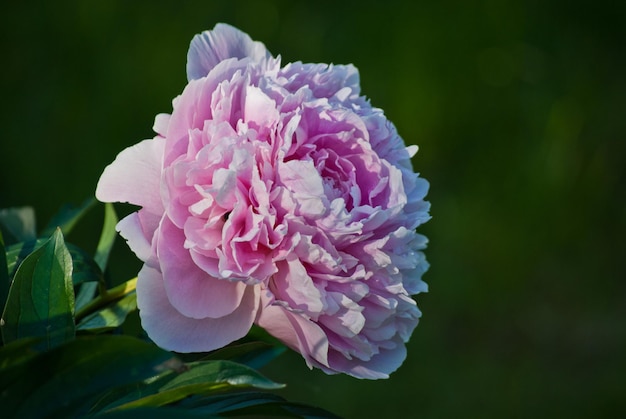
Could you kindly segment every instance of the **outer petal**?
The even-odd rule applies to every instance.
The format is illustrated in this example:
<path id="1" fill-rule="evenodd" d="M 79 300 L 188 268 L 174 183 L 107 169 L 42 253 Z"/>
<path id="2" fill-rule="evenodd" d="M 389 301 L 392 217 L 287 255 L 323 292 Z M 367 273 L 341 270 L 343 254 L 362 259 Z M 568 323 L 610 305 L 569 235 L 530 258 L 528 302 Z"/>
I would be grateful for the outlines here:
<path id="1" fill-rule="evenodd" d="M 373 356 L 369 361 L 365 362 L 355 359 L 350 360 L 336 352 L 330 355 L 331 362 L 330 363 L 331 370 L 325 372 L 330 373 L 343 372 L 357 378 L 372 379 L 381 379 L 388 378 L 391 373 L 398 369 L 405 359 L 407 352 L 405 345 L 401 341 L 397 341 L 393 347 L 389 349 L 383 348 L 380 353 Z"/>
<path id="2" fill-rule="evenodd" d="M 127 240 L 128 245 L 138 258 L 144 262 L 148 261 L 152 255 L 151 242 L 156 227 L 151 227 L 153 219 L 157 217 L 142 210 L 131 214 L 119 221 L 116 228 L 122 237 Z M 158 218 L 156 221 L 158 225 Z"/>
<path id="3" fill-rule="evenodd" d="M 328 356 L 329 344 L 327 336 L 324 332 L 318 325 L 299 314 L 295 313 L 276 303 L 272 303 L 268 304 L 267 297 L 262 294 L 262 306 L 256 323 L 270 334 L 279 339 L 287 345 L 302 354 L 308 365 L 323 368 L 324 366 L 328 367 Z"/>
<path id="4" fill-rule="evenodd" d="M 154 132 L 162 136 L 166 136 L 167 131 L 169 123 L 170 115 L 171 114 L 161 113 L 157 115 L 156 115 L 153 127 Z"/>
<path id="5" fill-rule="evenodd" d="M 216 319 L 194 319 L 184 316 L 170 304 L 164 287 L 162 274 L 157 270 L 148 266 L 144 265 L 138 276 L 137 296 L 142 325 L 153 341 L 159 346 L 168 350 L 180 352 L 203 352 L 220 348 L 246 335 L 250 328 L 256 315 L 258 307 L 258 287 L 248 287 L 239 307 L 232 314 Z"/>
<path id="6" fill-rule="evenodd" d="M 168 218 L 164 216 L 158 234 L 157 251 L 163 277 L 163 283 L 170 302 L 182 315 L 193 318 L 219 318 L 230 314 L 237 310 L 240 305 L 247 286 L 242 282 L 229 281 L 212 277 L 196 265 L 189 254 L 189 250 L 184 247 L 185 239 L 184 232 L 174 225 Z"/>
<path id="7" fill-rule="evenodd" d="M 107 166 L 101 176 L 96 189 L 96 198 L 103 202 L 127 202 L 141 207 L 154 214 L 162 214 L 164 210 L 160 194 L 160 181 L 165 139 L 158 137 L 151 140 L 145 140 L 122 151 L 116 158 L 114 162 Z"/>
<path id="8" fill-rule="evenodd" d="M 240 59 L 248 57 L 255 62 L 259 62 L 266 58 L 270 58 L 271 54 L 267 50 L 262 42 L 254 41 L 245 33 L 227 24 L 218 23 L 212 31 L 206 31 L 195 36 L 191 42 L 187 57 L 187 74 L 188 80 L 192 80 L 201 78 L 207 75 L 219 62 L 229 58 L 236 58 Z"/>

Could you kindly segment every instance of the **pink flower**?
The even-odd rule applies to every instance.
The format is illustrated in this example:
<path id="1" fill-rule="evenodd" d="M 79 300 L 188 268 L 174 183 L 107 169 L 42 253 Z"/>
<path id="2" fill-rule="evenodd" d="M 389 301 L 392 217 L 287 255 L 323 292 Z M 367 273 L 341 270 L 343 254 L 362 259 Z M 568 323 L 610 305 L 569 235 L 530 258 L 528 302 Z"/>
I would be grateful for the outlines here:
<path id="1" fill-rule="evenodd" d="M 428 290 L 420 276 L 429 267 L 421 251 L 428 241 L 414 230 L 428 219 L 429 204 L 423 200 L 429 184 L 412 171 L 410 158 L 418 148 L 406 146 L 381 110 L 373 107 L 360 93 L 358 72 L 354 66 L 291 63 L 284 66 L 260 44 L 232 26 L 218 24 L 214 29 L 195 36 L 191 43 L 187 62 L 188 86 L 173 102 L 173 113 L 157 115 L 154 127 L 157 136 L 122 151 L 102 175 L 95 195 L 104 202 L 128 202 L 142 208 L 120 221 L 117 229 L 144 264 L 138 276 L 137 298 L 143 327 L 158 346 L 178 352 L 201 352 L 219 348 L 246 335 L 254 322 L 301 354 L 308 364 L 330 373 L 343 372 L 359 378 L 384 378 L 399 367 L 406 355 L 406 344 L 421 315 L 411 295 Z"/>

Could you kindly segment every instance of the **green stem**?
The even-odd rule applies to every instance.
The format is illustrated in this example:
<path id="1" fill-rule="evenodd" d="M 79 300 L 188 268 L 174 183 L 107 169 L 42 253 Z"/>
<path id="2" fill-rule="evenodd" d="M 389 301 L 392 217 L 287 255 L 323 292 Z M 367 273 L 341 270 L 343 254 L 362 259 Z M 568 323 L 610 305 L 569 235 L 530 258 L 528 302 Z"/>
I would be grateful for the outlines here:
<path id="1" fill-rule="evenodd" d="M 137 277 L 131 279 L 120 285 L 109 290 L 102 290 L 99 296 L 84 306 L 75 313 L 76 323 L 86 316 L 110 304 L 110 303 L 120 299 L 132 292 L 136 290 Z"/>

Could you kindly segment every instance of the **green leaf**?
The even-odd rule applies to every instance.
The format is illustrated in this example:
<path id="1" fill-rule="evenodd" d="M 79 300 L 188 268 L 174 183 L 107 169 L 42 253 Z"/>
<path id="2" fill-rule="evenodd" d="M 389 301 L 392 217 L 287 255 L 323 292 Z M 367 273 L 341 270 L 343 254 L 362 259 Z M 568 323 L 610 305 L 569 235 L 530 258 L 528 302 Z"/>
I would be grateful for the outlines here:
<path id="1" fill-rule="evenodd" d="M 88 253 L 76 246 L 68 242 L 67 246 L 73 261 L 72 283 L 76 286 L 92 282 L 103 284 L 106 282 L 105 281 L 103 273 L 93 259 Z"/>
<path id="2" fill-rule="evenodd" d="M 80 248 L 67 242 L 65 245 L 69 251 L 73 262 L 72 281 L 75 286 L 87 282 L 97 282 L 104 283 L 103 273 L 90 255 Z M 18 268 L 25 258 L 32 253 L 48 242 L 48 239 L 37 239 L 26 242 L 22 242 L 6 247 L 6 258 L 8 271 L 10 278 L 14 276 Z"/>
<path id="3" fill-rule="evenodd" d="M 186 409 L 194 409 L 209 414 L 221 413 L 248 407 L 268 403 L 283 402 L 287 401 L 282 397 L 272 393 L 255 391 L 240 392 L 196 397 L 189 397 L 176 405 Z"/>
<path id="4" fill-rule="evenodd" d="M 17 268 L 24 258 L 40 247 L 50 239 L 46 239 L 38 239 L 21 242 L 10 245 L 5 247 L 8 272 L 10 276 L 13 277 Z"/>
<path id="5" fill-rule="evenodd" d="M 208 394 L 212 392 L 228 389 L 251 387 L 263 389 L 276 389 L 284 387 L 284 384 L 275 383 L 249 367 L 229 361 L 207 361 L 187 364 L 188 370 L 179 374 L 170 374 L 160 378 L 143 389 L 136 394 L 150 394 L 116 406 L 108 406 L 113 410 L 128 409 L 142 407 L 152 407 L 168 405 L 195 394 Z M 127 397 L 132 398 L 133 394 Z"/>
<path id="6" fill-rule="evenodd" d="M 75 333 L 74 318 L 74 298 L 71 275 L 72 271 L 72 259 L 64 243 L 61 231 L 57 229 L 50 239 L 42 246 L 25 258 L 16 272 L 9 293 L 3 316 L 2 336 L 5 343 L 26 337 L 45 337 L 41 344 L 44 348 L 49 349 L 74 338 Z"/>
<path id="7" fill-rule="evenodd" d="M 275 345 L 256 341 L 254 342 L 247 342 L 239 344 L 234 344 L 212 352 L 201 359 L 204 360 L 228 360 L 246 365 L 252 368 L 257 369 L 262 367 L 281 354 L 285 352 L 286 348 L 284 345 Z"/>
<path id="8" fill-rule="evenodd" d="M 0 388 L 4 385 L 4 381 L 6 378 L 6 371 L 26 361 L 41 352 L 35 347 L 42 339 L 40 338 L 24 338 L 11 342 L 0 349 Z"/>
<path id="9" fill-rule="evenodd" d="M 94 198 L 89 198 L 77 207 L 69 205 L 64 205 L 50 221 L 41 233 L 40 236 L 44 237 L 51 236 L 58 226 L 66 236 L 73 228 L 76 224 L 97 202 Z"/>
<path id="10" fill-rule="evenodd" d="M 137 276 L 109 290 L 104 289 L 99 296 L 88 303 L 76 311 L 76 319 L 80 322 L 88 316 L 114 304 L 129 295 L 135 293 L 137 281 Z M 126 304 L 133 304 L 129 300 Z"/>
<path id="11" fill-rule="evenodd" d="M 15 366 L 0 371 L 0 401 L 3 417 L 65 417 L 86 415 L 94 401 L 113 388 L 128 386 L 133 383 L 138 383 L 167 369 L 177 367 L 181 365 L 172 354 L 153 345 L 128 336 L 118 336 L 101 335 L 97 336 L 80 337 L 56 348 L 33 357 Z M 0 360 L 2 357 L 4 347 L 0 352 Z"/>
<path id="12" fill-rule="evenodd" d="M 87 316 L 80 321 L 77 327 L 78 330 L 104 331 L 113 328 L 121 326 L 130 312 L 136 310 L 137 306 L 136 293 L 132 292 L 114 303 L 106 307 Z"/>
<path id="13" fill-rule="evenodd" d="M 208 418 L 212 417 L 205 414 L 206 413 L 172 407 L 161 407 L 157 408 L 153 407 L 148 407 L 146 408 L 142 408 L 105 412 L 94 415 L 95 418 L 118 419 L 173 419 L 171 418 L 182 419 Z"/>
<path id="14" fill-rule="evenodd" d="M 118 218 L 115 212 L 113 205 L 110 203 L 105 203 L 105 212 L 103 228 L 101 234 L 94 259 L 102 271 L 104 272 L 106 267 L 109 256 L 117 235 L 115 228 L 118 222 Z"/>
<path id="15" fill-rule="evenodd" d="M 269 402 L 232 410 L 220 413 L 219 417 L 239 417 L 253 415 L 260 417 L 293 417 L 311 419 L 340 419 L 338 416 L 324 409 L 299 403 L 285 401 L 283 402 Z"/>
<path id="16" fill-rule="evenodd" d="M 231 361 L 207 361 L 187 364 L 188 370 L 180 374 L 161 387 L 161 391 L 171 390 L 188 387 L 193 385 L 211 382 L 219 385 L 226 384 L 237 387 L 252 387 L 264 389 L 275 389 L 284 388 L 283 384 L 275 383 L 251 368 Z"/>
<path id="17" fill-rule="evenodd" d="M 81 284 L 76 294 L 75 299 L 75 311 L 77 312 L 83 308 L 91 302 L 94 298 L 97 292 L 98 288 L 98 283 L 94 282 L 86 282 Z"/>
<path id="18" fill-rule="evenodd" d="M 0 313 L 4 310 L 11 282 L 11 278 L 9 275 L 8 267 L 6 257 L 6 253 L 3 236 L 0 231 Z"/>
<path id="19" fill-rule="evenodd" d="M 339 417 L 323 409 L 302 404 L 289 402 L 280 397 L 265 393 L 241 393 L 233 395 L 217 396 L 226 408 L 220 410 L 219 401 L 207 408 L 191 409 L 180 407 L 145 407 L 125 410 L 121 410 L 99 413 L 92 417 L 98 418 L 115 419 L 161 419 L 178 418 L 182 419 L 191 418 L 224 417 L 282 417 L 332 419 L 339 419 Z"/>
<path id="20" fill-rule="evenodd" d="M 0 210 L 0 230 L 8 234 L 5 234 L 6 243 L 12 243 L 32 240 L 37 237 L 36 230 L 36 222 L 34 209 L 31 207 L 22 207 L 18 208 L 9 208 Z"/>
<path id="21" fill-rule="evenodd" d="M 15 385 L 15 382 L 23 379 L 20 366 L 29 361 L 41 353 L 40 344 L 43 339 L 40 337 L 38 338 L 25 338 L 14 341 L 6 345 L 0 349 L 0 393 L 9 386 Z M 0 402 L 3 397 L 0 394 Z"/>
<path id="22" fill-rule="evenodd" d="M 243 416 L 252 415 L 272 417 L 284 416 L 291 417 L 318 418 L 337 418 L 337 416 L 323 409 L 299 403 L 290 402 L 279 396 L 270 393 L 262 392 L 239 392 L 233 393 L 216 395 L 205 397 L 192 397 L 185 400 L 178 404 L 179 407 L 188 409 L 208 415 L 216 415 L 220 417 Z"/>

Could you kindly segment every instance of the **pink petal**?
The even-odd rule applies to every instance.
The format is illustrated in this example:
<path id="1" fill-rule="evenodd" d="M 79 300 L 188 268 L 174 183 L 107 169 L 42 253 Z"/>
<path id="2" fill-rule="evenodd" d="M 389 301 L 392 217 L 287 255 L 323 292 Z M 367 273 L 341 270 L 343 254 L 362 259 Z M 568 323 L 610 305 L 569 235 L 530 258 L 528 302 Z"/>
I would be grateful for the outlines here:
<path id="1" fill-rule="evenodd" d="M 244 116 L 244 120 L 251 127 L 258 131 L 259 135 L 263 137 L 268 135 L 271 127 L 279 120 L 280 115 L 277 109 L 275 101 L 268 96 L 260 89 L 254 86 L 247 86 L 245 98 Z"/>
<path id="2" fill-rule="evenodd" d="M 163 277 L 159 271 L 144 264 L 138 276 L 137 291 L 137 299 L 142 325 L 152 340 L 159 346 L 168 350 L 180 352 L 205 352 L 220 348 L 246 335 L 252 324 L 258 309 L 258 287 L 248 287 L 237 309 L 229 315 L 215 319 L 208 318 L 202 319 L 195 319 L 184 316 L 171 305 L 164 287 Z"/>
<path id="3" fill-rule="evenodd" d="M 167 132 L 168 126 L 169 124 L 170 114 L 162 113 L 156 115 L 153 127 L 153 131 L 160 135 L 165 137 Z"/>
<path id="4" fill-rule="evenodd" d="M 240 305 L 247 286 L 243 282 L 218 279 L 208 274 L 197 266 L 192 259 L 188 249 L 184 248 L 185 238 L 184 232 L 174 225 L 168 218 L 164 216 L 158 234 L 157 250 L 165 288 L 170 302 L 182 315 L 193 318 L 219 318 L 233 313 Z"/>
<path id="5" fill-rule="evenodd" d="M 148 211 L 154 214 L 163 214 L 163 207 L 160 194 L 160 184 L 162 163 L 165 140 L 158 137 L 151 140 L 145 140 L 120 152 L 114 162 L 107 166 L 101 176 L 96 189 L 96 198 L 103 202 L 126 202 L 143 207 Z"/>
<path id="6" fill-rule="evenodd" d="M 263 328 L 269 333 L 283 342 L 288 346 L 302 354 L 309 366 L 328 367 L 328 357 L 329 344 L 327 336 L 324 332 L 318 325 L 299 314 L 295 313 L 276 303 L 267 303 L 268 297 L 262 294 L 261 300 L 262 304 L 256 323 Z"/>
<path id="7" fill-rule="evenodd" d="M 118 222 L 116 229 L 123 238 L 127 240 L 128 245 L 141 261 L 145 262 L 152 258 L 153 254 L 151 246 L 153 236 L 160 220 L 160 218 L 143 210 L 132 213 Z"/>
<path id="8" fill-rule="evenodd" d="M 326 372 L 333 373 L 337 371 L 343 372 L 357 378 L 370 379 L 387 379 L 391 373 L 397 370 L 406 358 L 407 352 L 405 345 L 401 342 L 389 342 L 391 347 L 390 349 L 381 348 L 380 352 L 372 357 L 369 361 L 364 362 L 356 358 L 348 359 L 343 355 L 337 352 L 332 352 L 329 357 L 332 370 Z"/>
<path id="9" fill-rule="evenodd" d="M 310 314 L 314 314 L 321 313 L 324 308 L 322 295 L 309 275 L 306 269 L 298 257 L 292 254 L 288 257 L 286 262 L 280 262 L 278 270 L 273 277 L 273 283 L 276 288 L 272 293 L 280 295 L 280 299 L 288 302 L 290 307 L 295 309 L 302 310 Z"/>
<path id="10" fill-rule="evenodd" d="M 259 62 L 263 59 L 272 57 L 262 43 L 257 41 L 253 41 L 247 34 L 228 24 L 218 23 L 212 31 L 206 31 L 195 36 L 191 42 L 187 57 L 187 74 L 188 80 L 192 80 L 201 78 L 205 76 L 221 61 L 231 58 L 236 58 L 240 59 L 249 57 L 255 62 Z"/>
<path id="11" fill-rule="evenodd" d="M 323 215 L 327 210 L 328 205 L 325 199 L 323 183 L 319 173 L 315 167 L 312 161 L 300 161 L 292 160 L 278 165 L 278 172 L 281 183 L 287 187 L 296 199 L 298 204 L 298 214 L 313 218 L 317 218 Z"/>
<path id="12" fill-rule="evenodd" d="M 195 128 L 202 130 L 206 121 L 214 119 L 213 112 L 218 110 L 213 109 L 212 98 L 219 85 L 225 80 L 229 80 L 239 71 L 243 71 L 246 67 L 245 63 L 237 62 L 234 58 L 221 62 L 212 70 L 211 77 L 191 80 L 184 89 L 181 95 L 173 101 L 173 111 L 168 121 L 166 137 L 168 141 L 165 151 L 164 166 L 168 167 L 176 158 L 187 153 L 190 140 L 190 130 Z M 219 135 L 224 133 L 215 132 Z"/>

